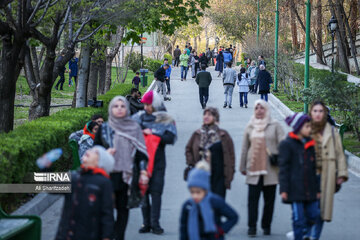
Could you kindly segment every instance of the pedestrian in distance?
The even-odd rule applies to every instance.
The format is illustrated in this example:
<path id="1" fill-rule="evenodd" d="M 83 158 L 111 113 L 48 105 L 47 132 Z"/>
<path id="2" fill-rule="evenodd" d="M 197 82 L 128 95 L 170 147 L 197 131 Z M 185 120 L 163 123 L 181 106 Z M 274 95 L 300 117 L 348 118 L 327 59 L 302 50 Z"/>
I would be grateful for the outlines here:
<path id="1" fill-rule="evenodd" d="M 235 70 L 233 69 L 232 68 L 232 63 L 230 62 L 227 63 L 227 68 L 224 70 L 223 75 L 224 96 L 225 97 L 223 109 L 227 107 L 232 108 L 232 97 L 235 84 L 235 83 L 237 79 L 237 74 Z"/>
<path id="2" fill-rule="evenodd" d="M 130 114 L 132 115 L 144 109 L 144 104 L 140 102 L 141 98 L 141 92 L 136 88 L 132 88 L 131 90 L 131 94 L 126 96 L 126 100 L 129 102 L 130 108 Z"/>
<path id="3" fill-rule="evenodd" d="M 258 57 L 258 67 L 260 67 L 260 65 L 264 65 L 266 68 L 266 62 L 264 58 L 265 57 L 261 55 L 259 56 Z"/>
<path id="4" fill-rule="evenodd" d="M 211 73 L 207 71 L 206 70 L 206 65 L 202 65 L 201 67 L 201 71 L 197 74 L 196 79 L 196 83 L 198 84 L 199 88 L 199 93 L 200 103 L 203 109 L 205 109 L 209 98 L 209 87 L 211 83 L 212 79 Z"/>
<path id="5" fill-rule="evenodd" d="M 178 67 L 180 62 L 180 60 L 181 50 L 180 50 L 178 45 L 177 45 L 175 50 L 174 51 L 173 55 L 175 60 L 174 63 L 174 67 Z"/>
<path id="6" fill-rule="evenodd" d="M 166 71 L 165 77 L 165 81 L 167 90 L 166 94 L 170 95 L 171 93 L 171 88 L 170 83 L 171 73 L 172 69 L 170 65 L 169 64 L 169 68 Z M 164 60 L 164 64 L 161 66 L 164 67 L 166 65 L 168 65 L 168 60 L 166 57 Z"/>
<path id="7" fill-rule="evenodd" d="M 190 42 L 188 44 L 188 48 L 190 51 L 191 53 L 193 50 L 193 49 Z"/>
<path id="8" fill-rule="evenodd" d="M 259 70 L 260 70 L 258 75 L 257 78 L 255 88 L 259 90 L 259 94 L 261 95 L 261 99 L 265 100 L 267 103 L 268 99 L 268 95 L 270 92 L 270 84 L 273 83 L 272 78 L 270 73 L 266 70 L 265 65 L 260 65 Z"/>
<path id="9" fill-rule="evenodd" d="M 60 68 L 59 72 L 59 76 L 60 78 L 55 87 L 55 88 L 57 91 L 60 85 L 60 90 L 63 90 L 63 86 L 65 82 L 65 74 L 64 76 L 66 69 L 66 67 L 64 66 Z M 63 50 L 60 55 L 57 59 L 56 62 L 58 63 L 62 61 L 63 61 L 63 60 L 65 56 L 65 51 Z"/>
<path id="10" fill-rule="evenodd" d="M 218 71 L 219 72 L 218 77 L 220 77 L 223 72 L 224 64 L 224 58 L 223 53 L 221 50 L 218 55 L 216 57 L 216 62 L 215 71 Z"/>
<path id="11" fill-rule="evenodd" d="M 211 192 L 211 188 L 210 188 L 208 167 L 203 167 L 198 164 L 197 168 L 195 168 L 190 172 L 188 180 L 188 186 L 191 196 L 184 204 L 182 208 L 180 222 L 180 240 L 213 240 L 217 239 L 224 240 L 227 233 L 234 227 L 238 220 L 238 216 L 234 209 L 226 203 L 224 199 L 217 195 Z M 205 165 L 202 161 L 201 165 Z M 223 218 L 227 219 L 224 222 Z"/>
<path id="12" fill-rule="evenodd" d="M 192 72 L 192 78 L 196 78 L 197 73 L 199 68 L 199 56 L 198 56 L 196 51 L 194 49 L 191 55 L 190 54 L 190 59 L 189 59 Z"/>
<path id="13" fill-rule="evenodd" d="M 160 222 L 162 197 L 165 181 L 166 158 L 165 153 L 166 145 L 176 143 L 177 131 L 174 119 L 168 114 L 161 98 L 155 91 L 149 91 L 143 96 L 142 101 L 144 104 L 144 111 L 141 111 L 131 117 L 142 127 L 144 135 L 153 135 L 157 136 L 159 140 L 154 158 L 153 170 L 149 184 L 149 188 L 145 196 L 142 208 L 143 224 L 138 233 L 147 233 L 151 232 L 154 234 L 160 235 L 164 233 L 164 229 L 161 227 Z"/>
<path id="14" fill-rule="evenodd" d="M 115 240 L 124 240 L 127 225 L 129 216 L 129 209 L 139 207 L 143 199 L 145 193 L 142 191 L 148 186 L 149 180 L 149 176 L 147 169 L 148 155 L 143 133 L 138 123 L 131 119 L 130 114 L 130 108 L 126 99 L 120 95 L 112 99 L 109 105 L 108 114 L 108 121 L 101 125 L 95 137 L 95 145 L 100 145 L 104 147 L 113 154 L 115 161 L 114 169 L 110 175 L 114 191 L 115 201 L 115 207 L 117 211 L 117 218 L 115 224 Z"/>
<path id="15" fill-rule="evenodd" d="M 71 87 L 73 85 L 72 78 L 74 78 L 75 84 L 76 86 L 77 82 L 78 68 L 78 58 L 74 55 L 70 60 L 68 64 L 69 70 L 69 87 Z"/>
<path id="16" fill-rule="evenodd" d="M 245 68 L 241 68 L 241 69 L 236 82 L 238 86 L 239 93 L 240 99 L 240 107 L 242 108 L 244 105 L 246 109 L 248 106 L 248 97 L 247 97 L 249 90 L 250 80 Z"/>
<path id="17" fill-rule="evenodd" d="M 185 171 L 184 177 L 186 177 L 187 172 L 191 169 L 200 161 L 206 161 L 210 166 L 210 173 L 211 191 L 225 199 L 226 195 L 226 189 L 230 189 L 235 170 L 235 154 L 233 140 L 226 130 L 220 129 L 218 125 L 220 120 L 218 109 L 211 107 L 209 107 L 204 110 L 203 117 L 203 123 L 202 127 L 194 132 L 191 137 L 186 146 L 186 162 L 188 166 Z"/>
<path id="18" fill-rule="evenodd" d="M 206 52 L 207 63 L 208 62 L 209 64 L 213 64 L 212 63 L 213 54 L 210 48 L 208 48 Z"/>
<path id="19" fill-rule="evenodd" d="M 202 67 L 200 66 L 205 65 L 207 69 L 208 65 L 208 59 L 205 53 L 203 52 L 200 57 L 199 62 L 200 70 L 201 68 Z"/>
<path id="20" fill-rule="evenodd" d="M 95 134 L 97 133 L 99 126 L 99 124 L 93 121 L 89 121 L 85 126 L 83 132 L 83 134 L 78 142 L 79 150 L 78 149 L 79 157 L 81 158 L 87 150 L 93 147 L 95 138 Z"/>
<path id="21" fill-rule="evenodd" d="M 186 53 L 189 57 L 191 53 L 191 51 L 188 47 L 188 45 L 185 45 L 185 46 Z"/>
<path id="22" fill-rule="evenodd" d="M 280 189 L 281 197 L 284 203 L 291 204 L 294 236 L 294 240 L 303 240 L 305 236 L 309 236 L 312 228 L 319 216 L 320 212 L 318 201 L 320 197 L 320 184 L 317 179 L 316 170 L 315 141 L 310 137 L 311 131 L 311 120 L 308 115 L 301 113 L 296 113 L 286 118 L 286 123 L 294 130 L 279 144 L 279 154 L 278 158 L 280 170 L 279 175 Z"/>
<path id="23" fill-rule="evenodd" d="M 255 61 L 253 60 L 250 65 L 247 71 L 248 75 L 249 76 L 251 81 L 249 86 L 250 90 L 250 94 L 251 93 L 255 94 L 256 92 L 255 85 L 256 87 L 256 82 L 259 71 L 259 69 L 256 65 Z"/>
<path id="24" fill-rule="evenodd" d="M 285 135 L 280 123 L 271 118 L 270 108 L 267 102 L 259 99 L 255 102 L 254 113 L 245 129 L 243 138 L 240 165 L 240 172 L 246 176 L 246 184 L 248 184 L 248 235 L 252 237 L 256 236 L 257 232 L 258 209 L 259 199 L 262 192 L 264 200 L 264 207 L 261 225 L 265 235 L 270 235 L 276 192 L 276 187 L 278 183 L 278 166 L 270 163 L 270 158 L 279 153 L 278 146 L 285 136 Z"/>
<path id="25" fill-rule="evenodd" d="M 187 53 L 187 50 L 185 49 L 183 54 L 181 56 L 180 54 L 180 59 L 181 75 L 181 81 L 187 80 L 186 79 L 188 70 L 188 66 L 189 56 Z"/>
<path id="26" fill-rule="evenodd" d="M 224 62 L 224 68 L 226 68 L 228 64 L 228 63 L 232 63 L 233 58 L 231 53 L 229 49 L 227 49 L 223 52 Z"/>
<path id="27" fill-rule="evenodd" d="M 114 236 L 113 198 L 112 197 L 113 190 L 111 181 L 108 176 L 113 169 L 115 162 L 113 156 L 100 146 L 96 146 L 86 151 L 82 159 L 82 164 L 80 170 L 71 172 L 71 186 L 72 192 L 65 194 L 65 198 L 64 205 L 57 233 L 56 240 L 74 240 L 78 239 L 97 240 L 112 240 Z"/>
<path id="28" fill-rule="evenodd" d="M 154 74 L 155 82 L 156 80 L 157 92 L 159 93 L 163 96 L 163 100 L 166 101 L 170 101 L 171 99 L 167 97 L 166 80 L 166 72 L 170 67 L 170 65 L 168 64 L 163 64 Z"/>
<path id="29" fill-rule="evenodd" d="M 318 180 L 320 182 L 321 196 L 319 203 L 320 207 L 320 216 L 317 220 L 310 237 L 314 239 L 320 239 L 324 221 L 328 222 L 332 221 L 334 198 L 335 193 L 339 191 L 342 184 L 348 180 L 348 172 L 346 159 L 340 134 L 335 130 L 335 126 L 332 125 L 330 119 L 329 111 L 325 104 L 321 101 L 316 101 L 311 105 L 310 112 L 312 130 L 311 137 L 315 140 L 316 164 L 317 168 Z"/>
<path id="30" fill-rule="evenodd" d="M 78 143 L 84 133 L 84 131 L 87 127 L 87 124 L 89 123 L 86 123 L 83 129 L 77 131 L 70 134 L 72 135 L 69 136 L 69 140 L 74 140 Z M 96 122 L 99 126 L 103 124 L 104 120 L 103 116 L 99 114 L 95 114 L 91 117 L 91 121 L 94 122 Z"/>
<path id="31" fill-rule="evenodd" d="M 138 72 L 136 72 L 136 74 L 134 78 L 132 79 L 132 83 L 135 88 L 138 89 L 139 89 L 139 86 L 141 81 L 140 77 L 140 73 Z"/>

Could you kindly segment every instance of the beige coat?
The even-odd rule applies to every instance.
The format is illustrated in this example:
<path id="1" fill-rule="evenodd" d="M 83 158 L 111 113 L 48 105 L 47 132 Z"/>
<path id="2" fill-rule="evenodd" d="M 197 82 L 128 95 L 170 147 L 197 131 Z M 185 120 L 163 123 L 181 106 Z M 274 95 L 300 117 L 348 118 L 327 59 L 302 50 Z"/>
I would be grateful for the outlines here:
<path id="1" fill-rule="evenodd" d="M 281 141 L 285 138 L 285 134 L 283 129 L 279 122 L 276 121 L 272 119 L 265 129 L 266 146 L 272 154 L 278 154 L 278 146 Z M 240 161 L 240 171 L 242 172 L 246 171 L 247 173 L 250 165 L 252 150 L 251 144 L 250 135 L 253 130 L 253 125 L 248 125 L 245 130 L 244 136 L 243 137 L 241 158 Z M 278 184 L 278 176 L 279 168 L 271 166 L 269 159 L 267 165 L 267 170 L 268 174 L 264 176 L 264 185 L 274 185 Z M 246 180 L 246 184 L 257 185 L 260 178 L 260 176 L 251 176 L 247 175 Z"/>
<path id="2" fill-rule="evenodd" d="M 328 122 L 325 127 L 323 135 L 322 148 L 322 160 L 321 183 L 321 191 L 322 191 L 320 204 L 321 208 L 321 216 L 324 221 L 332 221 L 332 215 L 334 196 L 336 185 L 336 168 L 338 172 L 338 177 L 348 178 L 348 173 L 346 159 L 344 153 L 340 135 L 335 128 L 332 135 L 332 127 Z"/>

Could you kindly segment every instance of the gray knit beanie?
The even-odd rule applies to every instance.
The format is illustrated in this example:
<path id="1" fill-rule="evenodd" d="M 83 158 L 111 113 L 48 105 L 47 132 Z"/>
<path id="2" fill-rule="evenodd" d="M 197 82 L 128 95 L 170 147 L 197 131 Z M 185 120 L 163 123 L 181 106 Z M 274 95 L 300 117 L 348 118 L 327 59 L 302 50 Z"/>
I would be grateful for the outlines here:
<path id="1" fill-rule="evenodd" d="M 96 150 L 99 156 L 98 165 L 99 168 L 102 168 L 109 174 L 113 171 L 114 167 L 115 161 L 113 157 L 110 153 L 108 153 L 104 147 L 100 146 L 94 146 L 93 149 Z"/>

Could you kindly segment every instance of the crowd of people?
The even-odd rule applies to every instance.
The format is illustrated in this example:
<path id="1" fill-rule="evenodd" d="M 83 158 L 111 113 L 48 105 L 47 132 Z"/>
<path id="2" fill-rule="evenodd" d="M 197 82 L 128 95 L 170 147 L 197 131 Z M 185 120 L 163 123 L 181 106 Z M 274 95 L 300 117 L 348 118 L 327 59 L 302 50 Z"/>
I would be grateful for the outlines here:
<path id="1" fill-rule="evenodd" d="M 80 169 L 72 173 L 72 193 L 67 195 L 59 229 L 57 239 L 100 239 L 104 240 L 117 239 L 124 239 L 129 216 L 129 209 L 141 207 L 143 219 L 142 225 L 139 230 L 140 234 L 151 233 L 160 235 L 165 232 L 160 223 L 162 197 L 165 182 L 166 158 L 165 149 L 167 145 L 176 144 L 177 132 L 175 121 L 167 111 L 164 102 L 170 92 L 171 67 L 165 58 L 164 64 L 155 73 L 158 91 L 148 91 L 143 97 L 136 87 L 131 90 L 131 94 L 125 97 L 119 96 L 114 98 L 109 105 L 107 122 L 101 115 L 96 115 L 80 130 L 69 136 L 78 142 L 82 165 Z M 227 64 L 222 73 L 225 95 L 224 107 L 231 108 L 233 91 L 236 83 L 239 88 L 241 107 L 248 107 L 247 93 L 256 92 L 257 87 L 262 97 L 255 102 L 253 113 L 243 133 L 239 172 L 246 177 L 245 182 L 248 186 L 248 235 L 254 238 L 258 233 L 259 200 L 262 193 L 264 200 L 264 208 L 262 212 L 261 226 L 264 235 L 271 235 L 272 224 L 277 185 L 280 185 L 280 195 L 283 202 L 291 205 L 293 228 L 292 235 L 295 240 L 310 239 L 320 239 L 324 222 L 332 220 L 334 194 L 348 178 L 347 166 L 340 136 L 331 122 L 328 109 L 322 101 L 316 101 L 311 105 L 310 114 L 296 113 L 286 118 L 285 123 L 293 129 L 289 134 L 285 134 L 280 122 L 272 118 L 267 98 L 271 76 L 266 70 L 266 63 L 260 55 L 257 68 L 254 61 L 248 59 L 248 68 L 242 67 L 239 74 L 232 68 L 232 61 L 227 57 L 215 64 Z M 187 64 L 199 64 L 201 70 L 195 76 L 199 88 L 200 102 L 203 108 L 203 122 L 199 129 L 194 131 L 185 147 L 186 165 L 184 176 L 191 197 L 183 204 L 179 226 L 179 235 L 181 240 L 224 239 L 226 234 L 234 227 L 239 218 L 238 213 L 226 201 L 227 191 L 231 189 L 235 171 L 235 146 L 230 133 L 220 127 L 220 114 L 217 108 L 207 106 L 209 86 L 212 80 L 211 74 L 205 70 L 207 66 L 189 45 L 175 62 L 181 65 L 181 78 L 186 80 Z M 113 204 L 117 212 L 115 219 L 113 213 Z M 196 60 L 189 62 L 190 57 Z"/>

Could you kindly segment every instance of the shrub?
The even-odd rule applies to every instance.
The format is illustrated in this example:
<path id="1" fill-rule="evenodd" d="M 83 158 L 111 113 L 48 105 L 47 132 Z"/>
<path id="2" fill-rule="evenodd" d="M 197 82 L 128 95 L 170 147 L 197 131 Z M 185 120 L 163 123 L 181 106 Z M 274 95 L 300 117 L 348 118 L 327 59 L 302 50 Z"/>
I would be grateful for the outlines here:
<path id="1" fill-rule="evenodd" d="M 141 54 L 137 52 L 133 52 L 131 53 L 132 54 L 128 53 L 125 58 L 125 63 L 128 64 L 129 68 L 135 73 L 141 68 Z"/>
<path id="2" fill-rule="evenodd" d="M 159 60 L 155 60 L 150 58 L 146 58 L 145 61 L 145 68 L 146 68 L 150 71 L 155 72 L 160 68 L 163 63 L 163 62 Z"/>
<path id="3" fill-rule="evenodd" d="M 164 55 L 164 59 L 167 58 L 170 65 L 171 63 L 172 65 L 172 59 L 173 59 L 171 54 L 167 53 Z"/>
<path id="4" fill-rule="evenodd" d="M 123 84 L 115 87 L 106 94 L 98 98 L 104 101 L 104 108 L 85 108 L 65 109 L 47 117 L 43 117 L 33 121 L 23 124 L 10 133 L 6 133 L 0 134 L 0 183 L 21 183 L 26 173 L 38 170 L 35 163 L 37 158 L 46 152 L 54 148 L 62 147 L 64 151 L 64 155 L 54 166 L 54 171 L 67 171 L 71 166 L 71 153 L 68 147 L 68 137 L 73 132 L 83 128 L 84 124 L 88 121 L 93 114 L 100 114 L 107 115 L 107 108 L 110 101 L 115 95 L 124 95 L 129 93 L 131 88 L 131 84 Z"/>

